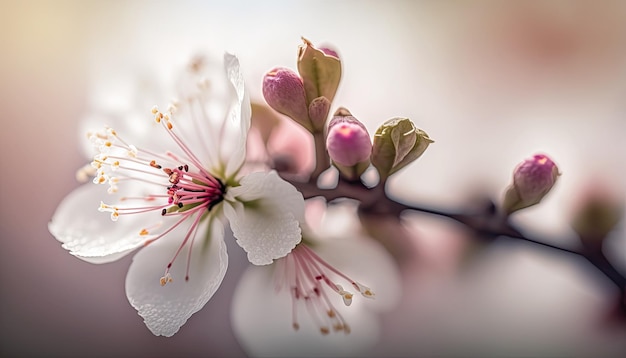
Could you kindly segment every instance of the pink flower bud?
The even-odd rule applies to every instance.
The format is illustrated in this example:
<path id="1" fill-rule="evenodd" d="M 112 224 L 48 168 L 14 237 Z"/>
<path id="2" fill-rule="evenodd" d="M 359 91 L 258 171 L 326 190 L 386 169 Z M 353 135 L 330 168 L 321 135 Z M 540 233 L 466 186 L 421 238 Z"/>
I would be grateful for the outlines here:
<path id="1" fill-rule="evenodd" d="M 351 167 L 364 162 L 369 162 L 372 146 L 369 134 L 364 125 L 355 118 L 345 109 L 339 109 L 329 125 L 327 141 L 327 147 L 330 158 L 336 163 L 347 167 Z"/>
<path id="2" fill-rule="evenodd" d="M 338 53 L 334 50 L 330 48 L 324 47 L 319 48 L 319 50 L 323 52 L 325 54 L 329 56 L 333 56 L 339 59 Z"/>
<path id="3" fill-rule="evenodd" d="M 312 129 L 311 122 L 308 115 L 308 109 L 305 91 L 302 80 L 292 69 L 277 67 L 268 72 L 264 77 L 262 90 L 266 102 L 275 110 L 290 117 L 301 125 L 310 130 Z"/>
<path id="4" fill-rule="evenodd" d="M 522 199 L 525 200 L 540 200 L 553 186 L 559 174 L 558 169 L 553 161 L 545 155 L 538 154 L 518 165 L 514 173 L 514 184 L 517 188 Z"/>
<path id="5" fill-rule="evenodd" d="M 555 183 L 557 178 L 560 174 L 556 165 L 547 155 L 537 154 L 521 163 L 515 168 L 513 176 L 513 185 L 506 191 L 504 202 L 504 209 L 509 213 L 534 205 L 540 202 L 545 195 L 549 192 Z"/>

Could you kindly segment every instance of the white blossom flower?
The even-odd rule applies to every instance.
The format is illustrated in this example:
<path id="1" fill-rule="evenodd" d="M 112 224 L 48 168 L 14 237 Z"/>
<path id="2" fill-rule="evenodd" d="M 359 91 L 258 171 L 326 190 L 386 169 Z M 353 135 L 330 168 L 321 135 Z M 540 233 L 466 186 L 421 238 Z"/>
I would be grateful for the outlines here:
<path id="1" fill-rule="evenodd" d="M 306 230 L 304 236 L 306 240 L 299 244 L 290 254 L 271 265 L 262 267 L 250 267 L 243 275 L 237 287 L 233 300 L 232 321 L 235 334 L 245 350 L 253 356 L 291 357 L 360 356 L 375 343 L 380 333 L 377 314 L 394 306 L 399 299 L 401 291 L 399 273 L 394 261 L 381 244 L 361 234 L 354 207 L 347 205 L 334 205 L 322 211 L 323 217 L 320 226 L 307 221 L 316 231 Z M 310 212 L 318 209 L 316 200 L 308 200 L 307 205 L 307 220 L 311 217 Z M 349 275 L 358 275 L 359 279 L 367 280 L 372 289 L 354 280 Z M 374 299 L 357 299 L 362 296 Z"/>
<path id="2" fill-rule="evenodd" d="M 122 129 L 133 126 L 128 136 L 112 127 L 90 133 L 89 138 L 97 150 L 90 167 L 79 170 L 79 177 L 96 172 L 92 184 L 85 184 L 68 195 L 58 207 L 49 225 L 49 230 L 72 255 L 92 263 L 111 262 L 137 249 L 142 248 L 134 257 L 126 278 L 127 298 L 154 334 L 168 336 L 175 334 L 191 315 L 203 307 L 220 286 L 228 264 L 224 235 L 223 222 L 228 221 L 238 244 L 246 251 L 250 262 L 256 265 L 266 265 L 288 254 L 301 240 L 300 222 L 304 219 L 304 202 L 301 194 L 275 172 L 259 172 L 243 175 L 242 169 L 246 154 L 246 139 L 250 124 L 250 104 L 236 57 L 226 54 L 224 60 L 227 81 L 221 88 L 220 76 L 206 80 L 205 74 L 213 69 L 201 61 L 194 61 L 179 81 L 178 98 L 164 113 L 155 106 L 141 124 L 121 122 Z"/>

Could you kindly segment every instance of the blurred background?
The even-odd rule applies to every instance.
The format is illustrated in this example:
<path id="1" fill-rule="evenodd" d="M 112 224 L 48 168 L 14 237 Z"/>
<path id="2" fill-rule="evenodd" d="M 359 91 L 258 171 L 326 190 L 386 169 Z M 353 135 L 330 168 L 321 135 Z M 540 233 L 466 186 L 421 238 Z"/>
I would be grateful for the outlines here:
<path id="1" fill-rule="evenodd" d="M 572 234 L 568 224 L 573 208 L 589 187 L 602 187 L 623 201 L 626 187 L 626 3 L 615 1 L 439 2 L 395 1 L 203 2 L 185 1 L 1 1 L 0 5 L 0 106 L 2 110 L 0 210 L 0 351 L 3 356 L 116 356 L 120 357 L 203 356 L 245 356 L 230 329 L 230 298 L 246 262 L 241 250 L 230 250 L 231 266 L 218 294 L 172 338 L 153 337 L 126 299 L 123 282 L 131 258 L 96 267 L 71 257 L 49 233 L 46 226 L 60 200 L 76 186 L 75 171 L 84 164 L 79 123 L 99 100 L 108 80 L 135 75 L 136 68 L 163 77 L 198 52 L 220 53 L 227 49 L 239 56 L 253 98 L 259 99 L 263 72 L 277 65 L 295 68 L 300 36 L 337 48 L 344 64 L 342 82 L 333 105 L 346 107 L 373 132 L 381 122 L 396 116 L 409 117 L 436 141 L 420 160 L 391 180 L 390 192 L 404 199 L 444 208 L 468 207 L 479 193 L 499 199 L 516 164 L 539 151 L 552 156 L 563 174 L 543 204 L 518 214 L 515 220 L 532 234 L 566 247 Z M 439 219 L 415 214 L 404 217 L 420 259 L 405 269 L 403 297 L 398 308 L 382 318 L 383 335 L 371 356 L 617 356 L 626 349 L 626 323 L 616 324 L 609 319 L 616 288 L 580 258 L 548 252 L 538 247 L 502 239 L 495 242 L 469 267 L 460 258 L 472 240 L 459 227 Z M 605 254 L 626 275 L 626 239 L 623 225 L 606 240 Z"/>

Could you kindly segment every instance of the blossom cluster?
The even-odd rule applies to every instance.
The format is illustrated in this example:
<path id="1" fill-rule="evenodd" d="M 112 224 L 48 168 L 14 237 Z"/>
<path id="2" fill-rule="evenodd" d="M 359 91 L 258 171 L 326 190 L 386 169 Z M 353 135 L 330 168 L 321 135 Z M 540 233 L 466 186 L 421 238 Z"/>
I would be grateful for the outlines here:
<path id="1" fill-rule="evenodd" d="M 322 352 L 327 345 L 332 353 L 333 343 L 315 344 L 303 352 L 313 332 L 318 338 L 339 331 L 349 347 L 368 347 L 377 333 L 372 313 L 392 307 L 401 289 L 389 238 L 370 237 L 358 219 L 382 213 L 397 218 L 402 211 L 420 209 L 394 201 L 385 194 L 386 180 L 419 158 L 434 141 L 408 118 L 396 117 L 383 122 L 371 136 L 367 128 L 343 106 L 331 111 L 343 71 L 338 52 L 303 39 L 297 53 L 297 71 L 281 66 L 266 72 L 261 85 L 266 105 L 250 102 L 238 58 L 225 53 L 222 68 L 203 58 L 195 58 L 180 75 L 176 84 L 176 98 L 161 107 L 142 108 L 140 120 L 124 115 L 112 118 L 86 134 L 90 145 L 89 164 L 79 170 L 76 177 L 85 182 L 60 202 L 48 229 L 71 255 L 91 263 L 107 263 L 136 252 L 126 278 L 127 299 L 155 335 L 171 336 L 216 293 L 228 268 L 227 227 L 251 264 L 234 296 L 233 326 L 243 346 L 255 354 L 266 355 Z M 506 191 L 500 206 L 499 224 L 508 224 L 507 217 L 515 212 L 540 203 L 556 183 L 560 173 L 552 158 L 538 153 L 515 168 L 511 185 Z M 590 242 L 605 235 L 617 224 L 621 207 L 598 203 L 581 211 L 574 227 L 584 241 Z M 314 169 L 292 164 L 306 159 L 289 152 L 284 158 L 269 150 L 288 119 L 303 128 L 310 141 L 300 141 L 295 130 L 280 138 L 303 150 L 304 157 L 313 157 Z M 320 180 L 328 170 L 338 174 L 335 182 L 324 186 Z M 377 172 L 377 182 L 366 181 L 363 175 L 369 170 Z M 285 336 L 300 343 L 290 345 L 275 345 Z M 352 306 L 356 293 L 370 300 Z M 472 222 L 459 216 L 446 215 L 470 226 Z M 597 225 L 599 212 L 603 218 L 610 217 L 601 228 Z M 264 138 L 254 141 L 252 128 Z M 281 326 L 274 330 L 266 327 L 275 323 Z M 504 233 L 516 233 L 504 225 Z M 368 286 L 352 278 L 364 279 Z"/>
<path id="2" fill-rule="evenodd" d="M 276 274 L 276 281 L 292 299 L 294 307 L 291 327 L 298 331 L 297 305 L 303 302 L 321 334 L 337 331 L 350 332 L 350 326 L 335 307 L 331 294 L 336 294 L 345 306 L 351 305 L 355 291 L 368 298 L 375 298 L 372 289 L 354 280 L 321 258 L 312 246 L 316 236 L 305 220 L 305 202 L 301 193 L 273 169 L 251 172 L 246 163 L 247 137 L 251 122 L 251 107 L 238 59 L 227 53 L 224 57 L 224 74 L 215 73 L 215 68 L 207 68 L 205 61 L 194 59 L 179 81 L 182 89 L 163 112 L 156 106 L 146 109 L 143 121 L 130 123 L 125 117 L 86 134 L 94 152 L 90 163 L 78 171 L 77 177 L 84 179 L 91 176 L 92 180 L 67 196 L 59 206 L 49 225 L 50 231 L 72 255 L 91 263 L 111 262 L 139 249 L 128 272 L 126 290 L 129 301 L 155 335 L 171 336 L 176 333 L 191 315 L 203 307 L 217 290 L 225 275 L 228 261 L 224 239 L 224 224 L 228 224 L 238 245 L 247 253 L 248 260 L 254 265 L 269 265 Z M 225 81 L 231 88 L 226 96 L 213 90 L 216 81 Z"/>

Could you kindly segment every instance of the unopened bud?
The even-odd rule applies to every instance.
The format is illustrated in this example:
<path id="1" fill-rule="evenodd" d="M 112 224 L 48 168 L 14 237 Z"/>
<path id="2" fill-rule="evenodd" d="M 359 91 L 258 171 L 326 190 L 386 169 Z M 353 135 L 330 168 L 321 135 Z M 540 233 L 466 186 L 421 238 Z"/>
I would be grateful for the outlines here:
<path id="1" fill-rule="evenodd" d="M 412 122 L 406 118 L 394 118 L 387 121 L 377 129 L 374 139 L 371 160 L 382 178 L 385 178 L 401 169 L 421 156 L 427 148 L 433 142 L 425 132 L 416 128 Z"/>
<path id="2" fill-rule="evenodd" d="M 263 94 L 268 105 L 278 112 L 286 115 L 290 117 L 295 121 L 309 130 L 313 130 L 308 114 L 308 108 L 303 81 L 293 70 L 287 68 L 277 67 L 268 72 L 263 79 Z"/>
<path id="3" fill-rule="evenodd" d="M 342 174 L 350 180 L 357 180 L 370 164 L 370 157 L 372 146 L 369 134 L 365 126 L 355 118 L 345 108 L 340 108 L 335 114 L 329 125 L 327 140 L 327 147 L 329 155 L 335 166 L 339 169 Z"/>
<path id="4" fill-rule="evenodd" d="M 325 47 L 320 47 L 319 50 L 320 50 L 325 53 L 325 54 L 329 56 L 333 56 L 339 59 L 339 56 L 337 52 L 333 49 Z"/>
<path id="5" fill-rule="evenodd" d="M 624 202 L 616 197 L 615 193 L 609 193 L 599 188 L 595 188 L 584 194 L 581 201 L 575 210 L 571 223 L 572 228 L 580 237 L 583 242 L 589 244 L 601 244 L 602 240 L 616 227 L 622 218 L 624 211 Z"/>
<path id="6" fill-rule="evenodd" d="M 503 208 L 507 214 L 539 203 L 543 198 L 552 188 L 560 174 L 556 165 L 547 155 L 537 154 L 521 163 L 515 168 L 513 176 L 513 183 L 508 189 L 505 194 Z"/>
<path id="7" fill-rule="evenodd" d="M 306 94 L 307 104 L 309 104 L 315 99 L 319 97 L 324 97 L 330 102 L 332 102 L 336 93 L 341 77 L 341 63 L 335 52 L 327 48 L 321 49 L 316 48 L 307 40 L 303 38 L 303 44 L 299 46 L 298 53 L 298 71 L 303 81 Z"/>
<path id="8" fill-rule="evenodd" d="M 323 132 L 330 109 L 331 103 L 326 97 L 318 97 L 312 101 L 309 105 L 309 117 L 311 122 L 314 129 L 319 132 Z"/>

